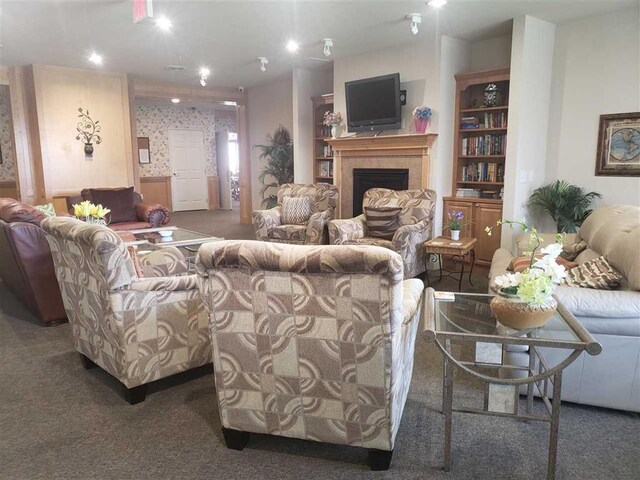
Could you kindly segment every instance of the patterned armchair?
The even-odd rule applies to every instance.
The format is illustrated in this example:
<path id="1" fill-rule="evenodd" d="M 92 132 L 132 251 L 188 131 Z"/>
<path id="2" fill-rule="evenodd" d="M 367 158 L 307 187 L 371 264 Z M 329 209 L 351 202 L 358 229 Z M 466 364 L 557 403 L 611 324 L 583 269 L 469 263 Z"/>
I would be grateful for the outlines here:
<path id="1" fill-rule="evenodd" d="M 397 252 L 401 255 L 404 266 L 404 278 L 412 278 L 424 272 L 426 268 L 426 256 L 422 244 L 432 237 L 433 220 L 435 211 L 436 192 L 429 190 L 414 190 L 398 191 L 381 188 L 372 188 L 365 193 L 363 200 L 363 209 L 368 206 L 383 207 L 401 207 L 400 220 L 401 224 L 391 240 L 369 237 L 364 213 L 352 219 L 336 220 L 330 221 L 328 227 L 330 241 L 331 245 L 372 245 L 381 246 Z"/>
<path id="2" fill-rule="evenodd" d="M 217 396 L 224 438 L 228 447 L 241 450 L 253 432 L 368 448 L 372 470 L 388 469 L 412 374 L 415 338 L 421 310 L 422 280 L 402 280 L 402 261 L 398 254 L 382 248 L 358 246 L 299 246 L 250 241 L 226 241 L 206 244 L 200 248 L 196 265 L 200 290 L 209 313 Z"/>
<path id="3" fill-rule="evenodd" d="M 145 400 L 146 383 L 212 362 L 207 316 L 197 288 L 196 275 L 187 275 L 187 263 L 176 248 L 160 249 L 140 259 L 141 269 L 146 276 L 138 279 L 133 261 L 120 237 L 110 229 L 69 218 L 51 217 L 41 222 L 51 251 L 65 309 L 71 325 L 76 350 L 80 353 L 83 364 L 87 369 L 98 365 L 119 380 L 125 387 L 125 398 L 132 404 Z"/>
<path id="4" fill-rule="evenodd" d="M 268 210 L 260 210 L 254 211 L 252 216 L 257 240 L 271 242 L 295 244 L 328 244 L 328 237 L 326 228 L 328 221 L 334 218 L 338 199 L 338 188 L 333 185 L 320 183 L 308 185 L 298 184 L 284 184 L 279 187 L 277 196 L 278 206 Z M 297 197 L 310 196 L 314 199 L 313 213 L 306 225 L 282 225 L 282 199 L 287 196 Z"/>

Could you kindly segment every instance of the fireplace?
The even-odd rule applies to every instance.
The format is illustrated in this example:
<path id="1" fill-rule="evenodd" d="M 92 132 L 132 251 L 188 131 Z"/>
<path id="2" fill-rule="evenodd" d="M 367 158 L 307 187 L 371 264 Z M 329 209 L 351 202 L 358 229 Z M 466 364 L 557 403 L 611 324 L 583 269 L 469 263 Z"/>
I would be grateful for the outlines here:
<path id="1" fill-rule="evenodd" d="M 372 188 L 386 188 L 394 190 L 404 190 L 408 189 L 409 175 L 409 169 L 368 168 L 353 168 L 353 217 L 362 214 L 362 202 L 365 192 Z"/>

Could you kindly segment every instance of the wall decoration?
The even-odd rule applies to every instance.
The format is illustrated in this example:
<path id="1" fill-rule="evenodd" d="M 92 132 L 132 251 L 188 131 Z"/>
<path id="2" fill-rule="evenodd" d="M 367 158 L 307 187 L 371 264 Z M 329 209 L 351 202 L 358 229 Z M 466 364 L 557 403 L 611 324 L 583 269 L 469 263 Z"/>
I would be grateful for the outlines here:
<path id="1" fill-rule="evenodd" d="M 91 118 L 88 109 L 85 114 L 80 106 L 77 111 L 81 113 L 77 116 L 82 119 L 77 124 L 76 128 L 78 132 L 76 139 L 84 142 L 84 151 L 86 157 L 92 157 L 94 149 L 93 142 L 97 145 L 102 142 L 102 138 L 98 134 L 101 130 L 101 126 L 97 120 L 95 121 Z"/>
<path id="2" fill-rule="evenodd" d="M 640 176 L 640 112 L 633 113 L 611 114 L 600 115 L 595 175 L 600 176 Z"/>
<path id="3" fill-rule="evenodd" d="M 140 164 L 147 164 L 151 163 L 150 156 L 149 137 L 137 137 L 138 156 L 138 160 Z"/>

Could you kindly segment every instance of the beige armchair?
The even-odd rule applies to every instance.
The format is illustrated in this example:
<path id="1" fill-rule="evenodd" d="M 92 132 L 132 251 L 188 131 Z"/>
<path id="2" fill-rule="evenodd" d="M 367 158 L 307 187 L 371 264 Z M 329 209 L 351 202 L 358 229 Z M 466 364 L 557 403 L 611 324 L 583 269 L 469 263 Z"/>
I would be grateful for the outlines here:
<path id="1" fill-rule="evenodd" d="M 260 210 L 254 211 L 252 216 L 257 240 L 271 242 L 295 244 L 328 244 L 328 237 L 326 227 L 329 220 L 334 219 L 338 198 L 338 188 L 333 185 L 320 183 L 307 185 L 299 184 L 284 184 L 279 187 L 277 196 L 278 206 L 268 210 Z M 282 224 L 282 204 L 285 196 L 297 197 L 308 196 L 313 197 L 313 213 L 305 225 Z"/>
<path id="2" fill-rule="evenodd" d="M 206 244 L 200 248 L 196 267 L 203 300 L 209 311 L 217 395 L 224 437 L 228 448 L 242 450 L 252 432 L 368 448 L 372 470 L 388 469 L 411 380 L 415 340 L 421 310 L 422 280 L 402 280 L 402 261 L 398 254 L 384 248 L 359 246 L 299 246 L 251 241 L 225 241 Z"/>
<path id="3" fill-rule="evenodd" d="M 432 237 L 433 221 L 435 211 L 436 193 L 431 190 L 414 190 L 398 191 L 381 188 L 372 188 L 365 193 L 363 200 L 363 209 L 370 206 L 375 207 L 401 207 L 400 220 L 401 225 L 394 235 L 392 240 L 369 237 L 366 220 L 364 213 L 352 219 L 336 220 L 330 221 L 328 226 L 330 245 L 374 245 L 384 247 L 400 254 L 404 265 L 404 278 L 412 278 L 424 272 L 426 268 L 426 258 L 423 243 Z"/>
<path id="4" fill-rule="evenodd" d="M 89 224 L 71 218 L 51 217 L 41 222 L 51 249 L 56 276 L 59 283 L 65 309 L 71 325 L 76 350 L 80 353 L 83 364 L 87 369 L 98 365 L 119 380 L 125 386 L 125 398 L 132 404 L 144 401 L 147 383 L 212 362 L 207 316 L 197 288 L 196 275 L 187 275 L 187 263 L 176 248 L 163 249 L 141 258 L 141 269 L 147 277 L 137 278 L 133 261 L 120 237 L 109 228 Z"/>

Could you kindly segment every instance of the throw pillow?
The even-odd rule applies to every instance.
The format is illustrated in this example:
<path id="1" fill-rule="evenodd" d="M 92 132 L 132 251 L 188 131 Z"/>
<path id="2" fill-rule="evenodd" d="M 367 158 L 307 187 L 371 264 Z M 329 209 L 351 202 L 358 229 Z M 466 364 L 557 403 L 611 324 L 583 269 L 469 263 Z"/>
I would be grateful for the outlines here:
<path id="1" fill-rule="evenodd" d="M 392 240 L 395 233 L 401 225 L 400 220 L 401 207 L 364 207 L 367 228 L 369 237 Z"/>
<path id="2" fill-rule="evenodd" d="M 612 268 L 603 255 L 599 257 L 585 262 L 573 269 L 569 271 L 562 284 L 570 286 L 606 290 L 613 290 L 619 288 L 623 280 L 623 276 Z"/>
<path id="3" fill-rule="evenodd" d="M 284 196 L 282 202 L 282 225 L 305 225 L 308 221 L 312 214 L 313 202 L 313 198 L 309 196 L 294 197 L 288 196 Z"/>
<path id="4" fill-rule="evenodd" d="M 570 244 L 563 246 L 563 250 L 560 256 L 570 261 L 572 261 L 583 251 L 587 248 L 587 242 L 583 240 L 578 243 Z"/>
<path id="5" fill-rule="evenodd" d="M 91 200 L 94 204 L 101 204 L 102 206 L 111 210 L 109 223 L 129 222 L 133 222 L 137 221 L 134 196 L 134 187 L 110 189 L 89 189 Z"/>
<path id="6" fill-rule="evenodd" d="M 48 203 L 48 204 L 37 205 L 34 207 L 48 217 L 55 217 L 56 215 L 55 209 L 53 204 L 52 203 Z"/>
<path id="7" fill-rule="evenodd" d="M 506 270 L 516 272 L 521 272 L 530 267 L 530 256 L 522 256 L 513 258 Z M 565 267 L 566 270 L 570 270 L 578 265 L 577 263 L 569 261 L 560 257 L 556 257 L 556 263 Z M 536 258 L 542 258 L 543 255 L 536 255 Z"/>

